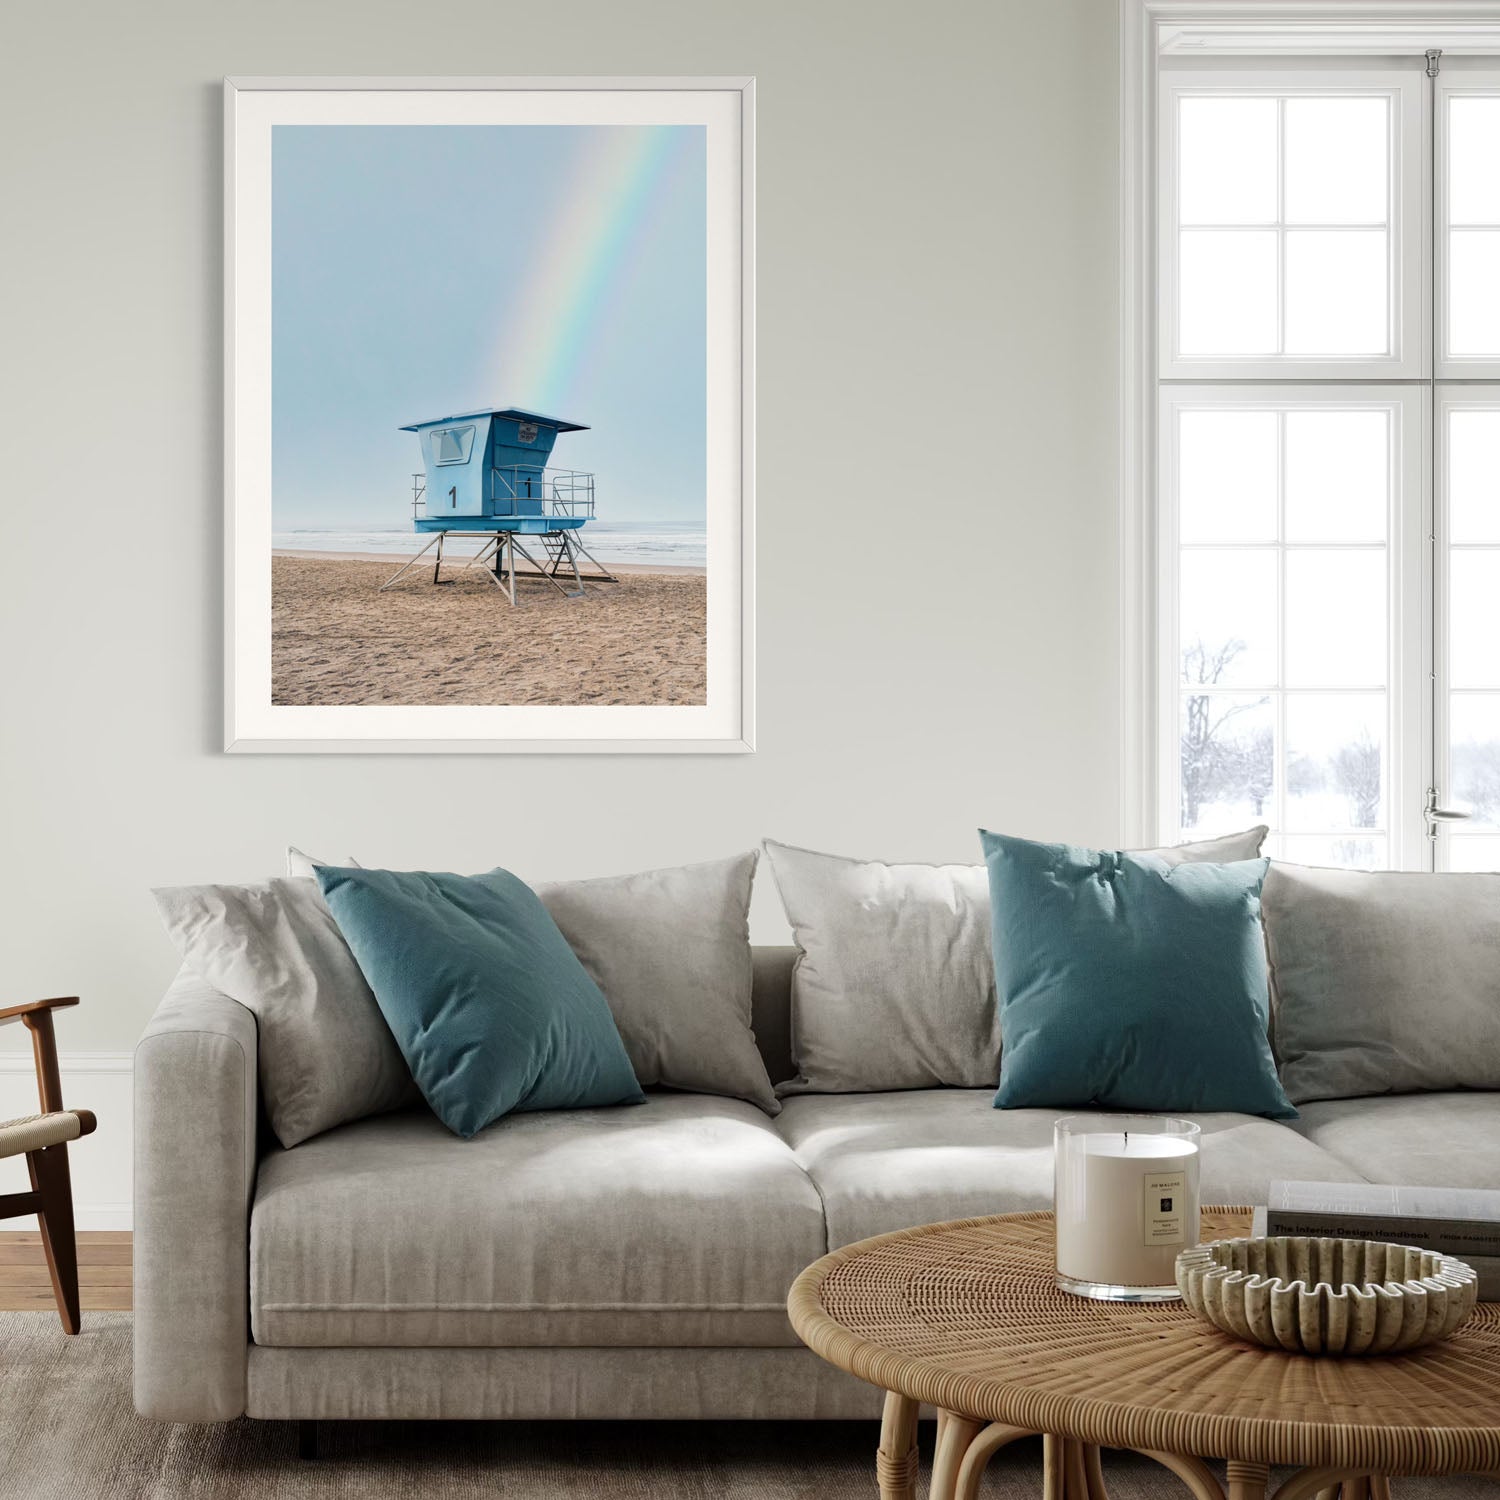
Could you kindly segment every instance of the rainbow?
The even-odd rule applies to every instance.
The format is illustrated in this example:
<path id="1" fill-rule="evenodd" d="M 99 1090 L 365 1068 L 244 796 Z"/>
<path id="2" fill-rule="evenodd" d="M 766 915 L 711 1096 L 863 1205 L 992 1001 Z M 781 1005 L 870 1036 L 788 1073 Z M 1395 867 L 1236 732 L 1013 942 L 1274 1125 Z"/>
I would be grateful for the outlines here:
<path id="1" fill-rule="evenodd" d="M 539 244 L 531 277 L 519 288 L 513 305 L 517 314 L 493 360 L 491 390 L 497 399 L 516 399 L 547 413 L 565 407 L 584 359 L 599 343 L 601 326 L 607 321 L 610 297 L 624 287 L 639 239 L 638 230 L 652 206 L 654 191 L 670 163 L 684 130 L 673 126 L 609 127 L 595 144 L 580 152 L 559 212 Z"/>

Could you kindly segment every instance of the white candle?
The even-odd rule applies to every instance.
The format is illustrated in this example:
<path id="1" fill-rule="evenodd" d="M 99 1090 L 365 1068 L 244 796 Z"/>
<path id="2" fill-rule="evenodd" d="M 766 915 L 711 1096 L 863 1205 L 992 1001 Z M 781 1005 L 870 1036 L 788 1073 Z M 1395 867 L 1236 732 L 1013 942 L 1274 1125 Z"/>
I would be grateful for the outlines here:
<path id="1" fill-rule="evenodd" d="M 1175 1298 L 1175 1260 L 1179 1251 L 1199 1240 L 1199 1152 L 1197 1127 L 1188 1121 L 1122 1118 L 1117 1129 L 1107 1118 L 1074 1118 L 1058 1122 L 1055 1138 L 1056 1267 L 1060 1286 L 1089 1295 L 1134 1300 Z"/>

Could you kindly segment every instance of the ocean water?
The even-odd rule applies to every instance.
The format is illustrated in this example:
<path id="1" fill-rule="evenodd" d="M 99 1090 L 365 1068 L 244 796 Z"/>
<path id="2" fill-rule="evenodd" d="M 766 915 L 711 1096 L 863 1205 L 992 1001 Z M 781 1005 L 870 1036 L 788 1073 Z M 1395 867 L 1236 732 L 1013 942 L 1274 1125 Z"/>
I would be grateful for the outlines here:
<path id="1" fill-rule="evenodd" d="M 594 519 L 582 528 L 581 542 L 601 563 L 706 567 L 706 534 L 701 528 L 657 522 L 614 522 Z M 432 538 L 405 528 L 388 527 L 382 528 L 299 528 L 272 532 L 273 548 L 319 551 L 388 553 L 393 556 L 412 555 Z M 482 542 L 453 539 L 444 550 L 450 555 L 471 555 L 479 550 Z"/>

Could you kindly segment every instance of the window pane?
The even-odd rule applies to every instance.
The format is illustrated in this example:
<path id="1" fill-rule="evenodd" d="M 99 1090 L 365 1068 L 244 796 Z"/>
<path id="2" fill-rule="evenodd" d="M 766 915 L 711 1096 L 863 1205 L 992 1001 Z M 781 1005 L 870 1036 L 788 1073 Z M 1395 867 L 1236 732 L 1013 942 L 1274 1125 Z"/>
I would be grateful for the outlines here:
<path id="1" fill-rule="evenodd" d="M 1453 542 L 1500 542 L 1500 410 L 1459 410 L 1449 412 L 1448 491 L 1450 537 Z"/>
<path id="2" fill-rule="evenodd" d="M 1179 339 L 1180 352 L 1191 355 L 1248 355 L 1277 352 L 1277 235 L 1275 231 L 1187 230 L 1181 233 Z"/>
<path id="3" fill-rule="evenodd" d="M 1450 668 L 1452 685 L 1461 688 L 1500 688 L 1500 552 L 1455 550 L 1450 553 Z"/>
<path id="4" fill-rule="evenodd" d="M 1462 356 L 1500 355 L 1500 230 L 1455 230 L 1450 233 L 1449 288 L 1449 353 Z"/>
<path id="5" fill-rule="evenodd" d="M 1191 687 L 1270 686 L 1276 684 L 1276 580 L 1275 553 L 1267 549 L 1185 550 L 1181 559 L 1180 639 L 1183 685 Z"/>
<path id="6" fill-rule="evenodd" d="M 1385 224 L 1388 211 L 1388 104 L 1384 98 L 1292 98 L 1285 101 L 1285 220 L 1294 225 Z"/>
<path id="7" fill-rule="evenodd" d="M 1271 411 L 1188 411 L 1180 413 L 1178 457 L 1179 493 L 1179 532 L 1182 542 L 1216 542 L 1275 541 L 1277 525 L 1277 416 Z"/>
<path id="8" fill-rule="evenodd" d="M 474 433 L 474 427 L 436 430 L 432 436 L 436 463 L 441 465 L 467 463 Z"/>
<path id="9" fill-rule="evenodd" d="M 1447 842 L 1446 868 L 1455 871 L 1490 872 L 1500 871 L 1500 837 L 1490 836 L 1464 836 L 1450 833 Z"/>
<path id="10" fill-rule="evenodd" d="M 1282 839 L 1282 857 L 1292 863 L 1330 867 L 1379 869 L 1388 866 L 1386 838 L 1352 834 L 1347 836 L 1318 838 L 1290 835 Z"/>
<path id="11" fill-rule="evenodd" d="M 1383 694 L 1291 695 L 1286 700 L 1286 829 L 1311 831 L 1384 828 L 1386 821 L 1384 791 L 1385 698 Z"/>
<path id="12" fill-rule="evenodd" d="M 1386 558 L 1384 550 L 1342 551 L 1308 549 L 1289 552 L 1286 557 L 1286 676 L 1289 687 L 1384 687 L 1387 667 L 1386 614 Z"/>
<path id="13" fill-rule="evenodd" d="M 1180 102 L 1180 171 L 1179 204 L 1180 222 L 1185 225 L 1248 225 L 1276 222 L 1277 179 L 1277 104 L 1273 98 L 1188 98 Z"/>
<path id="14" fill-rule="evenodd" d="M 1293 411 L 1286 415 L 1286 539 L 1295 542 L 1380 542 L 1386 538 L 1389 454 L 1388 415 L 1380 411 Z"/>
<path id="15" fill-rule="evenodd" d="M 1274 724 L 1271 703 L 1267 697 L 1213 693 L 1184 693 L 1180 710 L 1180 826 L 1184 836 L 1230 831 L 1264 819 L 1274 793 Z"/>
<path id="16" fill-rule="evenodd" d="M 1449 176 L 1449 223 L 1471 225 L 1500 224 L 1500 170 L 1500 98 L 1469 98 L 1450 99 Z"/>
<path id="17" fill-rule="evenodd" d="M 1385 231 L 1349 230 L 1290 230 L 1286 236 L 1286 352 L 1294 354 L 1349 355 L 1387 353 L 1389 346 L 1387 239 Z"/>
<path id="18" fill-rule="evenodd" d="M 1474 824 L 1500 826 L 1500 694 L 1455 694 L 1450 697 L 1450 787 L 1447 800 L 1458 810 L 1470 812 Z"/>

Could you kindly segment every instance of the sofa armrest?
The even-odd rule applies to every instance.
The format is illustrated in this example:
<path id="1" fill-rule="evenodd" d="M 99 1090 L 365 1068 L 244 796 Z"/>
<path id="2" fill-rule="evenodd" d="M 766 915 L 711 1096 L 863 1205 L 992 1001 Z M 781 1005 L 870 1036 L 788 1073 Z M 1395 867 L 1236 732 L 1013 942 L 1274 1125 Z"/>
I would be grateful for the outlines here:
<path id="1" fill-rule="evenodd" d="M 177 976 L 147 1027 L 134 1053 L 134 1404 L 141 1416 L 179 1422 L 222 1421 L 240 1416 L 245 1410 L 249 1335 L 248 1274 L 249 1211 L 256 1171 L 258 1108 L 256 1020 L 250 1011 L 185 970 Z"/>

